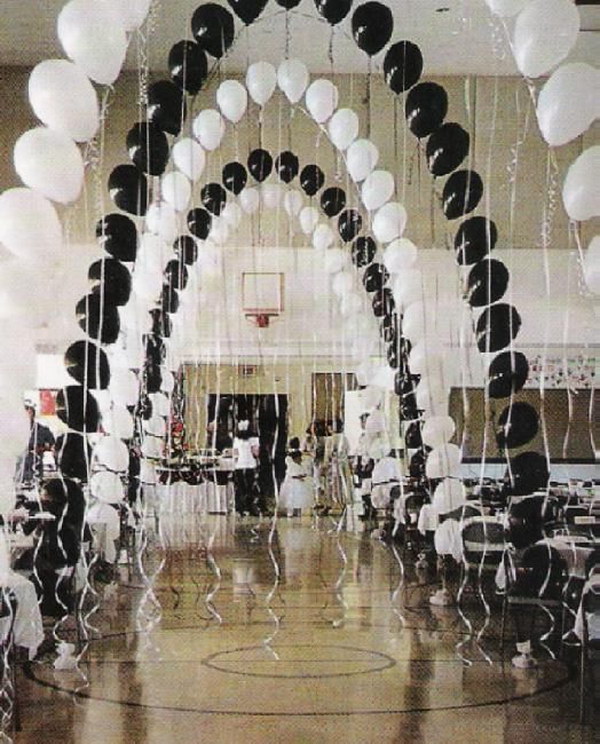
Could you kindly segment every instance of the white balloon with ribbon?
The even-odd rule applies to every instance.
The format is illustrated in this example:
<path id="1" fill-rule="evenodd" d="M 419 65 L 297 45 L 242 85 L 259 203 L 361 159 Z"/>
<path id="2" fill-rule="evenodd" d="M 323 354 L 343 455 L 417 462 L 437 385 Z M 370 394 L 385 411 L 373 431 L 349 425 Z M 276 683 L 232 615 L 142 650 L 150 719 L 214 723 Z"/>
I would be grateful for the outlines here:
<path id="1" fill-rule="evenodd" d="M 330 274 L 334 274 L 342 270 L 347 264 L 347 255 L 341 248 L 333 247 L 324 251 L 323 256 L 323 267 L 326 273 Z"/>
<path id="2" fill-rule="evenodd" d="M 456 428 L 453 419 L 449 416 L 430 416 L 424 423 L 421 430 L 422 439 L 425 444 L 433 448 L 442 446 L 450 441 L 454 435 Z"/>
<path id="3" fill-rule="evenodd" d="M 63 242 L 62 227 L 55 209 L 51 202 L 34 189 L 16 187 L 5 191 L 0 196 L 0 241 L 8 251 L 19 257 L 47 261 L 48 257 L 58 255 L 61 251 Z"/>
<path id="4" fill-rule="evenodd" d="M 317 250 L 325 250 L 334 244 L 336 239 L 335 234 L 329 225 L 325 224 L 318 224 L 313 233 L 312 240 L 313 247 Z"/>
<path id="5" fill-rule="evenodd" d="M 389 243 L 384 251 L 382 260 L 384 265 L 391 274 L 400 273 L 412 268 L 416 262 L 418 254 L 418 250 L 416 246 L 413 242 L 406 238 L 400 238 Z"/>
<path id="6" fill-rule="evenodd" d="M 248 95 L 246 88 L 238 81 L 229 79 L 222 82 L 219 86 L 216 93 L 216 100 L 220 110 L 224 117 L 235 124 L 241 120 L 246 112 Z"/>
<path id="7" fill-rule="evenodd" d="M 129 461 L 129 455 L 128 448 L 122 440 L 115 436 L 109 435 L 104 435 L 98 442 L 93 450 L 93 462 L 115 472 L 127 472 Z"/>
<path id="8" fill-rule="evenodd" d="M 577 221 L 584 221 L 600 215 L 600 179 L 598 175 L 600 171 L 600 145 L 595 145 L 583 151 L 569 168 L 564 182 L 562 195 L 565 208 L 570 218 Z"/>
<path id="9" fill-rule="evenodd" d="M 286 192 L 283 199 L 283 205 L 286 212 L 290 218 L 298 215 L 303 206 L 304 200 L 302 194 L 297 190 L 293 189 Z"/>
<path id="10" fill-rule="evenodd" d="M 243 210 L 247 214 L 254 214 L 259 209 L 260 203 L 260 193 L 258 189 L 254 187 L 243 189 L 239 197 L 239 202 Z"/>
<path id="11" fill-rule="evenodd" d="M 165 202 L 171 206 L 177 212 L 181 212 L 187 209 L 190 202 L 192 190 L 190 182 L 186 175 L 178 171 L 173 171 L 162 176 L 161 183 L 161 194 Z"/>
<path id="12" fill-rule="evenodd" d="M 193 139 L 188 137 L 184 137 L 173 145 L 172 152 L 173 161 L 176 167 L 194 183 L 202 176 L 206 163 L 206 156 L 204 151 L 200 144 Z"/>
<path id="13" fill-rule="evenodd" d="M 259 61 L 250 65 L 247 70 L 246 77 L 246 86 L 250 95 L 254 102 L 263 107 L 269 101 L 273 94 L 277 83 L 277 72 L 272 64 L 264 61 Z"/>
<path id="14" fill-rule="evenodd" d="M 304 94 L 309 82 L 309 74 L 307 66 L 300 59 L 287 59 L 280 64 L 277 71 L 277 83 L 292 105 L 298 103 Z"/>
<path id="15" fill-rule="evenodd" d="M 305 98 L 306 106 L 313 119 L 318 123 L 323 123 L 331 117 L 337 107 L 339 96 L 338 89 L 331 81 L 324 79 L 317 79 L 311 83 L 306 91 Z"/>
<path id="16" fill-rule="evenodd" d="M 358 183 L 367 178 L 374 170 L 379 160 L 379 151 L 375 144 L 367 139 L 356 139 L 348 148 L 346 156 L 346 164 L 349 174 L 354 181 Z"/>
<path id="17" fill-rule="evenodd" d="M 407 218 L 407 212 L 403 205 L 397 202 L 388 202 L 378 209 L 373 220 L 372 227 L 373 233 L 376 239 L 382 243 L 389 243 L 401 237 L 406 226 Z M 366 180 L 363 189 L 364 189 L 368 181 L 375 173 Z"/>
<path id="18" fill-rule="evenodd" d="M 389 201 L 394 192 L 395 186 L 395 182 L 392 175 L 389 171 L 381 170 L 376 170 L 367 176 L 362 185 L 361 196 L 364 205 L 367 210 L 372 211 L 377 210 Z"/>
<path id="19" fill-rule="evenodd" d="M 331 118 L 328 124 L 328 128 L 329 136 L 333 144 L 340 150 L 345 151 L 357 137 L 359 130 L 359 120 L 357 115 L 352 109 L 344 108 L 336 111 Z"/>
<path id="20" fill-rule="evenodd" d="M 431 479 L 450 477 L 458 477 L 460 474 L 461 453 L 459 448 L 453 444 L 445 444 L 445 445 L 435 448 L 428 454 L 425 466 L 426 476 Z"/>
<path id="21" fill-rule="evenodd" d="M 312 234 L 319 222 L 320 214 L 316 207 L 309 206 L 301 209 L 299 216 L 300 225 L 303 233 L 306 235 Z"/>
<path id="22" fill-rule="evenodd" d="M 205 109 L 196 116 L 192 124 L 193 135 L 203 148 L 208 151 L 213 151 L 219 147 L 226 130 L 226 126 L 222 116 L 216 109 Z"/>

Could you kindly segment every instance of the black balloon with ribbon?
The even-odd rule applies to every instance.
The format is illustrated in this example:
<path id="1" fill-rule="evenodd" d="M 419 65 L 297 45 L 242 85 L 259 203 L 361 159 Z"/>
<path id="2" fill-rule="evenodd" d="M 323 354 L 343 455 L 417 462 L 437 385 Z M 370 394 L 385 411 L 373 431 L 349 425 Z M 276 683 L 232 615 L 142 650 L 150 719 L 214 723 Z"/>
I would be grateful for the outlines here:
<path id="1" fill-rule="evenodd" d="M 422 447 L 423 443 L 421 431 L 421 421 L 416 420 L 411 422 L 407 428 L 404 436 L 405 444 L 408 449 L 418 449 Z"/>
<path id="2" fill-rule="evenodd" d="M 303 168 L 300 174 L 300 183 L 301 187 L 307 196 L 312 197 L 321 189 L 324 184 L 325 178 L 323 171 L 315 164 L 309 164 Z"/>
<path id="3" fill-rule="evenodd" d="M 162 386 L 162 375 L 161 368 L 152 364 L 146 364 L 143 369 L 142 377 L 143 381 L 143 386 L 147 394 L 159 393 Z"/>
<path id="4" fill-rule="evenodd" d="M 395 94 L 399 94 L 413 87 L 418 81 L 421 76 L 423 68 L 423 57 L 419 47 L 410 41 L 403 40 L 392 45 L 385 55 L 383 68 L 385 80 L 388 86 Z"/>
<path id="5" fill-rule="evenodd" d="M 190 236 L 186 235 L 182 235 L 175 239 L 173 246 L 174 251 L 178 258 L 186 265 L 190 265 L 194 264 L 198 256 L 198 246 L 195 240 Z"/>
<path id="6" fill-rule="evenodd" d="M 353 263 L 359 268 L 363 268 L 371 264 L 374 259 L 377 250 L 377 246 L 374 239 L 370 236 L 359 236 L 353 243 L 351 249 L 351 258 Z"/>
<path id="7" fill-rule="evenodd" d="M 320 201 L 323 212 L 329 217 L 333 217 L 340 213 L 345 206 L 346 202 L 346 195 L 344 190 L 338 187 L 331 187 L 326 189 L 325 189 L 321 195 Z"/>
<path id="8" fill-rule="evenodd" d="M 148 97 L 147 116 L 150 121 L 169 134 L 178 135 L 186 118 L 187 108 L 183 91 L 172 82 L 167 80 L 162 80 L 150 85 L 148 89 Z"/>
<path id="9" fill-rule="evenodd" d="M 138 168 L 133 165 L 122 164 L 117 166 L 111 171 L 108 181 L 108 189 L 112 200 L 118 208 L 130 214 L 141 216 L 145 215 L 148 207 L 148 182 L 145 175 Z"/>
<path id="10" fill-rule="evenodd" d="M 290 10 L 298 6 L 301 0 L 276 0 L 277 4 L 287 10 Z"/>
<path id="11" fill-rule="evenodd" d="M 397 342 L 395 340 L 388 344 L 386 354 L 387 361 L 389 366 L 393 369 L 398 369 L 400 366 L 400 353 Z"/>
<path id="12" fill-rule="evenodd" d="M 93 294 L 101 295 L 105 303 L 119 306 L 127 304 L 131 294 L 131 274 L 124 264 L 112 258 L 102 258 L 92 263 L 88 271 L 88 278 L 92 285 L 91 290 Z"/>
<path id="13" fill-rule="evenodd" d="M 153 308 L 149 313 L 151 320 L 151 328 L 150 333 L 153 335 L 159 336 L 163 338 L 169 338 L 172 333 L 172 322 L 168 314 L 159 308 Z"/>
<path id="14" fill-rule="evenodd" d="M 79 325 L 91 338 L 99 341 L 104 344 L 111 344 L 117 340 L 120 329 L 120 320 L 117 306 L 106 304 L 98 294 L 88 294 L 79 301 L 76 306 L 76 318 Z"/>
<path id="15" fill-rule="evenodd" d="M 80 432 L 97 432 L 100 420 L 100 415 L 97 401 L 94 396 L 81 386 L 77 385 L 70 385 L 58 391 L 56 398 L 56 416 L 71 429 Z"/>
<path id="16" fill-rule="evenodd" d="M 136 418 L 140 418 L 147 421 L 151 419 L 153 414 L 153 406 L 151 400 L 147 394 L 142 394 L 138 400 L 133 410 L 133 413 Z"/>
<path id="17" fill-rule="evenodd" d="M 279 178 L 286 184 L 290 183 L 298 174 L 299 170 L 299 159 L 292 151 L 283 151 L 277 156 L 275 163 L 275 168 Z"/>
<path id="18" fill-rule="evenodd" d="M 138 239 L 136 225 L 128 216 L 115 213 L 103 216 L 96 224 L 96 236 L 99 243 L 107 253 L 116 259 L 125 262 L 134 262 L 137 254 Z"/>
<path id="19" fill-rule="evenodd" d="M 537 412 L 529 403 L 517 401 L 511 403 L 501 412 L 496 425 L 496 439 L 498 447 L 503 450 L 520 447 L 531 442 L 538 432 L 539 428 L 539 418 Z"/>
<path id="20" fill-rule="evenodd" d="M 498 351 L 508 346 L 518 334 L 521 324 L 520 315 L 514 306 L 504 303 L 497 303 L 486 308 L 477 320 L 475 333 L 478 350 L 482 353 Z"/>
<path id="21" fill-rule="evenodd" d="M 146 334 L 143 338 L 146 363 L 159 367 L 163 364 L 166 356 L 166 347 L 164 342 L 160 335 Z"/>
<path id="22" fill-rule="evenodd" d="M 507 290 L 509 279 L 509 271 L 502 262 L 495 259 L 486 258 L 474 265 L 469 273 L 467 281 L 467 301 L 473 307 L 481 307 L 492 304 L 502 298 Z"/>
<path id="23" fill-rule="evenodd" d="M 90 389 L 106 389 L 110 381 L 110 367 L 106 353 L 95 344 L 88 340 L 79 340 L 71 344 L 64 353 L 64 362 L 66 371 L 74 380 Z"/>
<path id="24" fill-rule="evenodd" d="M 217 3 L 205 3 L 197 8 L 191 19 L 191 26 L 193 34 L 200 47 L 214 57 L 219 58 L 231 47 L 235 34 L 234 20 L 230 12 Z"/>
<path id="25" fill-rule="evenodd" d="M 195 95 L 200 91 L 207 77 L 208 67 L 207 58 L 205 52 L 197 43 L 187 40 L 178 41 L 171 49 L 168 58 L 168 67 L 173 82 L 180 88 L 190 94 Z"/>
<path id="26" fill-rule="evenodd" d="M 380 333 L 386 343 L 391 343 L 397 341 L 398 331 L 398 318 L 395 312 L 384 314 L 380 324 Z"/>
<path id="27" fill-rule="evenodd" d="M 389 8 L 380 2 L 370 1 L 357 7 L 352 16 L 352 33 L 357 46 L 369 56 L 377 54 L 390 40 L 393 30 L 393 17 Z"/>
<path id="28" fill-rule="evenodd" d="M 443 176 L 455 170 L 462 162 L 468 154 L 470 141 L 470 137 L 467 131 L 458 124 L 453 122 L 444 123 L 430 135 L 426 147 L 427 167 L 434 176 Z"/>
<path id="29" fill-rule="evenodd" d="M 389 315 L 395 311 L 395 302 L 391 291 L 388 287 L 384 287 L 381 289 L 377 289 L 371 301 L 374 315 L 378 318 L 382 318 L 387 315 Z"/>
<path id="30" fill-rule="evenodd" d="M 201 200 L 205 208 L 212 214 L 218 216 L 220 215 L 225 207 L 227 199 L 227 195 L 226 191 L 221 184 L 214 182 L 205 185 L 201 190 Z"/>
<path id="31" fill-rule="evenodd" d="M 169 142 L 163 130 L 151 122 L 137 122 L 129 131 L 126 137 L 126 145 L 130 159 L 136 167 L 145 173 L 152 175 L 161 175 L 164 171 L 169 160 Z"/>
<path id="32" fill-rule="evenodd" d="M 503 351 L 491 360 L 488 370 L 488 378 L 487 388 L 490 397 L 496 399 L 508 397 L 520 391 L 524 386 L 529 374 L 529 364 L 527 358 L 522 352 L 512 351 Z"/>
<path id="33" fill-rule="evenodd" d="M 186 288 L 189 276 L 188 270 L 182 261 L 176 259 L 172 259 L 167 264 L 164 271 L 165 283 L 174 289 L 179 290 Z"/>
<path id="34" fill-rule="evenodd" d="M 389 278 L 389 272 L 383 264 L 377 263 L 373 263 L 367 267 L 363 276 L 363 285 L 368 292 L 381 292 Z"/>
<path id="35" fill-rule="evenodd" d="M 256 181 L 260 183 L 264 181 L 270 174 L 273 168 L 273 160 L 271 155 L 267 150 L 260 148 L 255 149 L 249 154 L 247 163 L 249 172 Z"/>
<path id="36" fill-rule="evenodd" d="M 211 214 L 206 209 L 198 208 L 194 208 L 188 212 L 187 219 L 188 230 L 197 238 L 202 240 L 206 240 L 210 232 L 212 221 Z"/>
<path id="37" fill-rule="evenodd" d="M 483 259 L 495 247 L 497 240 L 497 229 L 494 222 L 482 216 L 476 216 L 470 218 L 462 223 L 457 232 L 455 239 L 456 258 L 459 265 L 471 265 Z"/>
<path id="38" fill-rule="evenodd" d="M 268 0 L 227 0 L 230 6 L 243 23 L 248 26 L 256 20 L 263 11 L 267 4 Z"/>
<path id="39" fill-rule="evenodd" d="M 88 464 L 91 460 L 92 455 L 91 448 L 88 444 L 85 437 L 80 434 L 69 432 L 69 433 L 58 436 L 56 442 L 56 463 L 59 471 L 63 477 L 71 478 L 75 478 L 83 482 L 87 482 L 88 472 Z"/>
<path id="40" fill-rule="evenodd" d="M 162 291 L 159 300 L 160 307 L 165 313 L 173 314 L 177 312 L 179 308 L 180 302 L 178 291 L 169 285 L 163 285 Z"/>
<path id="41" fill-rule="evenodd" d="M 520 454 L 510 460 L 510 467 L 506 470 L 505 479 L 507 486 L 506 491 L 507 495 L 527 495 L 532 493 L 537 490 L 542 490 L 547 488 L 550 475 L 547 458 L 542 455 L 533 451 L 528 451 Z"/>
<path id="42" fill-rule="evenodd" d="M 363 220 L 359 211 L 355 209 L 344 210 L 339 216 L 338 221 L 338 231 L 342 240 L 347 243 L 353 241 L 359 234 L 362 228 Z"/>
<path id="43" fill-rule="evenodd" d="M 472 170 L 459 170 L 451 174 L 444 186 L 442 197 L 442 206 L 446 219 L 451 220 L 464 216 L 472 211 L 478 206 L 483 194 L 483 181 L 477 172 Z"/>
<path id="44" fill-rule="evenodd" d="M 226 189 L 235 195 L 238 195 L 246 187 L 248 176 L 246 168 L 240 163 L 236 161 L 233 161 L 226 164 L 222 170 L 222 182 Z"/>
<path id="45" fill-rule="evenodd" d="M 353 0 L 314 0 L 318 13 L 331 25 L 336 25 L 342 21 L 350 11 Z"/>
<path id="46" fill-rule="evenodd" d="M 436 83 L 428 82 L 423 82 L 411 89 L 407 95 L 405 105 L 405 116 L 409 128 L 414 135 L 419 138 L 426 137 L 440 127 L 446 116 L 448 108 L 448 97 L 444 88 Z"/>

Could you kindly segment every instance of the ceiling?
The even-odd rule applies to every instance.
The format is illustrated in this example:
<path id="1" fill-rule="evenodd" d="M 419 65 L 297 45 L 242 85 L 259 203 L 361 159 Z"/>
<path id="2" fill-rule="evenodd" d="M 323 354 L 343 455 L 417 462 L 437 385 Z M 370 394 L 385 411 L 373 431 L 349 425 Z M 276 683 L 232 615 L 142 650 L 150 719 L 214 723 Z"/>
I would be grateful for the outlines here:
<path id="1" fill-rule="evenodd" d="M 388 4 L 394 13 L 394 33 L 391 40 L 409 39 L 419 44 L 425 59 L 425 73 L 438 75 L 497 74 L 510 75 L 516 72 L 503 30 L 492 17 L 484 0 L 389 0 Z M 2 23 L 0 29 L 0 65 L 31 67 L 43 59 L 63 55 L 55 33 L 56 18 L 66 0 L 2 0 Z M 247 40 L 240 21 L 235 24 L 239 33 L 238 42 L 225 63 L 227 72 L 244 70 L 250 60 L 263 59 L 277 63 L 285 53 L 286 35 L 286 14 L 274 0 L 270 0 L 264 13 L 249 29 Z M 154 0 L 151 23 L 147 35 L 147 49 L 151 70 L 164 68 L 169 49 L 178 40 L 191 37 L 190 20 L 199 0 Z M 317 14 L 313 0 L 303 0 L 290 15 L 289 55 L 303 57 L 313 73 L 332 70 L 329 57 L 330 27 Z M 576 47 L 568 59 L 596 64 L 600 55 L 600 5 L 581 6 L 582 28 Z M 350 22 L 348 18 L 336 28 L 333 49 L 334 70 L 338 72 L 366 72 L 368 59 L 356 46 L 350 35 Z M 127 66 L 136 68 L 138 56 L 132 47 Z M 375 68 L 381 68 L 383 53 L 375 57 Z M 226 0 L 212 0 L 226 6 Z"/>

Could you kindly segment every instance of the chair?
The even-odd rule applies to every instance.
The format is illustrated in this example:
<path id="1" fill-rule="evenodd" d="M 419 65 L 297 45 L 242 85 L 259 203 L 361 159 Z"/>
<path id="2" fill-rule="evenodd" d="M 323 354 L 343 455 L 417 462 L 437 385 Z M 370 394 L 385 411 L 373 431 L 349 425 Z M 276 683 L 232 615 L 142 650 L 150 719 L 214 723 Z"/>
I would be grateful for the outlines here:
<path id="1" fill-rule="evenodd" d="M 472 575 L 481 579 L 490 575 L 495 575 L 505 553 L 506 545 L 503 525 L 493 518 L 480 516 L 476 516 L 467 520 L 463 525 L 461 531 L 461 538 L 463 549 L 463 560 L 461 568 L 461 579 L 457 600 L 459 601 Z"/>
<path id="2" fill-rule="evenodd" d="M 508 521 L 508 540 L 518 549 L 522 549 L 539 541 L 561 523 L 561 508 L 557 498 L 545 496 L 530 496 L 510 505 Z"/>
<path id="3" fill-rule="evenodd" d="M 2 687 L 5 691 L 7 683 L 12 689 L 12 723 L 15 731 L 21 731 L 20 709 L 17 689 L 16 662 L 16 648 L 14 642 L 14 627 L 17 610 L 17 600 L 13 592 L 6 588 L 0 588 L 0 623 L 2 623 L 2 636 L 0 640 L 0 651 L 1 679 Z"/>
<path id="4" fill-rule="evenodd" d="M 580 723 L 584 723 L 585 718 L 587 677 L 589 676 L 592 683 L 591 696 L 593 700 L 594 692 L 594 673 L 588 674 L 590 665 L 600 660 L 600 636 L 598 632 L 600 625 L 600 581 L 598 582 L 591 582 L 587 584 L 582 596 L 581 606 L 582 626 L 580 676 Z"/>

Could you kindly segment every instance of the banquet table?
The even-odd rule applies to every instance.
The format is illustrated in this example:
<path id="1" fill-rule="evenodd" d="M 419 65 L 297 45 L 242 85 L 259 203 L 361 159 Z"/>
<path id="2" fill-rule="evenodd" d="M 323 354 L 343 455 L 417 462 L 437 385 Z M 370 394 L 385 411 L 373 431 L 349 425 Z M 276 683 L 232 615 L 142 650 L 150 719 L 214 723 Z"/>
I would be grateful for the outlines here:
<path id="1" fill-rule="evenodd" d="M 15 645 L 28 649 L 30 659 L 34 658 L 38 648 L 44 638 L 42 619 L 37 596 L 33 583 L 21 575 L 9 570 L 4 576 L 0 577 L 0 581 L 3 587 L 9 589 L 14 593 L 17 603 L 13 632 Z M 9 631 L 11 621 L 11 617 L 1 617 L 0 622 L 0 638 L 5 639 Z"/>

